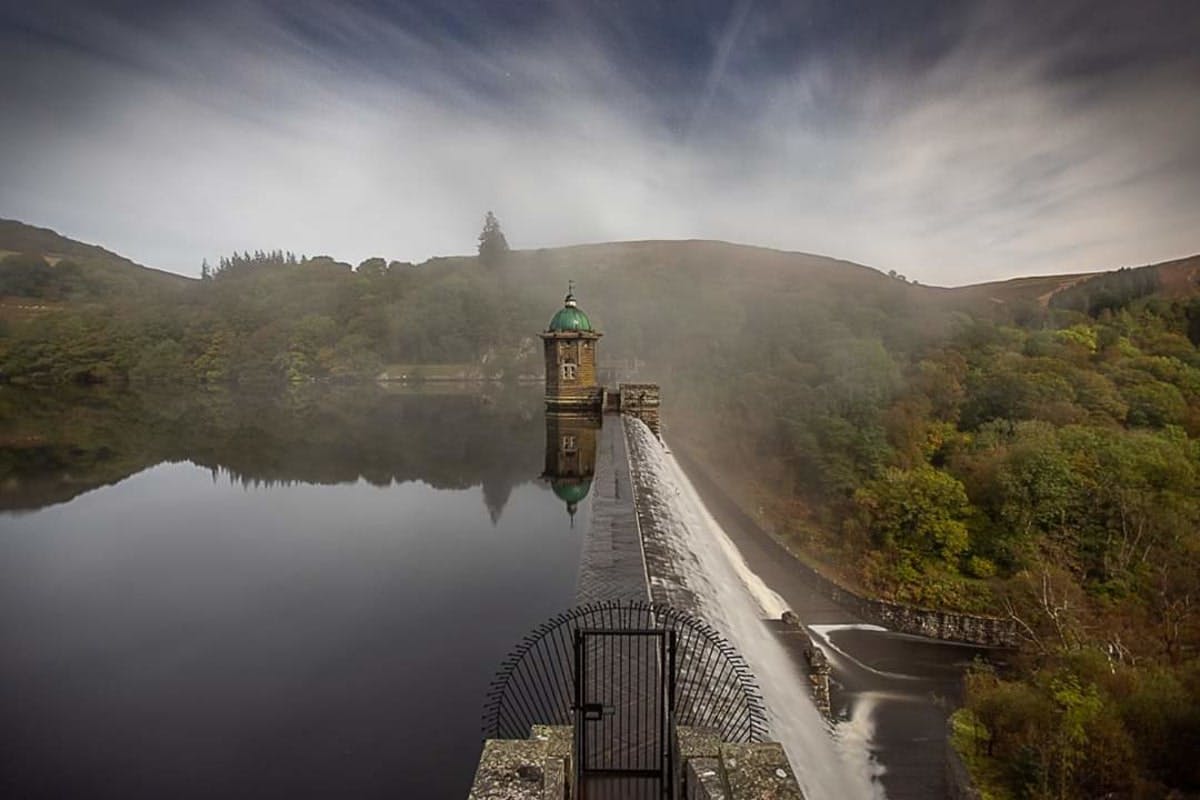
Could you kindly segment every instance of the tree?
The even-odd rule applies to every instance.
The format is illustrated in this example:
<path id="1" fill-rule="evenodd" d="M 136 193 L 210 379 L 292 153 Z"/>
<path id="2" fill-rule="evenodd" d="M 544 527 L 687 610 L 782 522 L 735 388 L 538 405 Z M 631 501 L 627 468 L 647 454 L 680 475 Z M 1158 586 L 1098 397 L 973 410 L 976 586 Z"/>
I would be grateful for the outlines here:
<path id="1" fill-rule="evenodd" d="M 201 279 L 206 281 L 212 279 L 212 271 L 206 258 L 202 259 L 201 274 Z"/>
<path id="2" fill-rule="evenodd" d="M 359 264 L 356 271 L 358 275 L 374 278 L 382 277 L 387 271 L 387 263 L 383 258 L 377 257 L 373 257 L 365 260 Z"/>
<path id="3" fill-rule="evenodd" d="M 970 505 L 963 485 L 953 476 L 927 465 L 921 465 L 912 470 L 886 469 L 881 477 L 855 492 L 855 503 L 866 518 L 867 528 L 877 543 L 887 548 L 895 548 L 918 567 L 931 560 L 953 564 L 968 546 L 968 532 L 964 522 Z"/>
<path id="4" fill-rule="evenodd" d="M 509 251 L 509 247 L 498 220 L 490 209 L 486 215 L 483 229 L 478 238 L 478 250 L 480 259 L 484 264 L 491 266 L 499 263 Z"/>

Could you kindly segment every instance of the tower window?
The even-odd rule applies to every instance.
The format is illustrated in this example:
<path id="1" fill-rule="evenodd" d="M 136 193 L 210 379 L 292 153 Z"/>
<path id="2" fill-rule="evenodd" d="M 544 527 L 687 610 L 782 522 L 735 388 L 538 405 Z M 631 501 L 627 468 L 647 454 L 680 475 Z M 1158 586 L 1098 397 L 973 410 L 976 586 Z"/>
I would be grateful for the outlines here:
<path id="1" fill-rule="evenodd" d="M 562 450 L 566 453 L 572 453 L 576 451 L 577 447 L 575 435 L 564 435 L 562 438 Z"/>
<path id="2" fill-rule="evenodd" d="M 563 380 L 574 381 L 577 376 L 577 365 L 570 363 L 564 363 L 561 367 L 561 376 Z"/>

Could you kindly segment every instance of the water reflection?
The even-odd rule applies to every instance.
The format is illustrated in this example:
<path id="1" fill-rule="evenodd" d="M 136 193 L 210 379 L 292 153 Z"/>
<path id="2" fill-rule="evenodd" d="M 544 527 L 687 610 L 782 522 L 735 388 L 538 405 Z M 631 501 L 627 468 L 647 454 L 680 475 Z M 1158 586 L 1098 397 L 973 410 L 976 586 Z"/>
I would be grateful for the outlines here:
<path id="1" fill-rule="evenodd" d="M 114 483 L 163 462 L 188 461 L 246 486 L 349 483 L 362 480 L 379 487 L 417 479 L 442 490 L 481 486 L 492 523 L 497 523 L 515 486 L 537 476 L 536 445 L 542 400 L 538 391 L 499 390 L 486 394 L 474 389 L 439 395 L 369 386 L 309 386 L 277 393 L 234 392 L 105 391 L 93 389 L 50 393 L 0 386 L 0 511 L 31 510 L 65 502 L 85 492 Z"/>
<path id="2" fill-rule="evenodd" d="M 578 505 L 587 497 L 594 477 L 598 434 L 603 420 L 599 414 L 573 413 L 547 411 L 545 415 L 545 469 L 541 477 L 548 482 L 557 497 L 564 502 L 573 524 Z"/>
<path id="3" fill-rule="evenodd" d="M 68 396 L 0 387 L 0 642 L 0 795 L 7 797 L 178 798 L 243 797 L 462 797 L 467 793 L 480 745 L 479 710 L 495 668 L 515 639 L 573 601 L 588 502 L 579 503 L 573 531 L 560 501 L 538 477 L 544 465 L 541 388 L 430 394 L 365 387 L 312 386 L 279 394 L 82 391 Z M 565 480 L 585 481 L 583 459 Z M 576 450 L 595 449 L 580 430 Z"/>

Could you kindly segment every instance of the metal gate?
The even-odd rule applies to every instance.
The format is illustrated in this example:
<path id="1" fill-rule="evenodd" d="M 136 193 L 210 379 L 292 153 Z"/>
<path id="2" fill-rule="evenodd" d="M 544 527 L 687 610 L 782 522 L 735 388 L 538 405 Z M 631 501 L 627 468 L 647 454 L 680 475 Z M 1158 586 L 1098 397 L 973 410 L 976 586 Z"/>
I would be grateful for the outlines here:
<path id="1" fill-rule="evenodd" d="M 577 785 L 582 799 L 608 796 L 669 797 L 672 786 L 676 657 L 676 631 L 672 629 L 587 629 L 576 629 L 574 639 L 575 671 L 575 720 Z"/>

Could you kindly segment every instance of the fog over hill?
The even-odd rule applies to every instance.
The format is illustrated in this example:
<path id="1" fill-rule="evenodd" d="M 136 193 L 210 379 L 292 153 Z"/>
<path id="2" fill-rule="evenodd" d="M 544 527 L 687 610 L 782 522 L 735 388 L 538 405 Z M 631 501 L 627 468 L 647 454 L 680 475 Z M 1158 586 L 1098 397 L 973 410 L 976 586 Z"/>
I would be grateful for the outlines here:
<path id="1" fill-rule="evenodd" d="M 6 223 L 0 249 L 44 247 L 53 252 L 14 252 L 0 258 L 0 410 L 49 406 L 42 398 L 76 397 L 92 415 L 71 401 L 40 414 L 0 412 L 0 485 L 17 488 L 4 507 L 62 501 L 162 458 L 185 458 L 245 480 L 390 481 L 421 477 L 483 486 L 483 499 L 496 519 L 515 480 L 504 436 L 488 438 L 491 458 L 480 474 L 456 474 L 454 448 L 473 447 L 463 430 L 419 444 L 431 458 L 413 460 L 415 442 L 375 434 L 402 405 L 382 398 L 379 412 L 338 401 L 360 424 L 348 435 L 309 432 L 343 383 L 351 398 L 380 398 L 380 376 L 423 384 L 452 374 L 473 385 L 541 381 L 544 367 L 537 334 L 561 305 L 568 282 L 602 337 L 599 354 L 662 384 L 667 440 L 717 479 L 742 511 L 833 577 L 871 595 L 920 606 L 1019 617 L 1029 636 L 1011 675 L 972 674 L 964 730 L 989 732 L 996 763 L 979 773 L 1010 792 L 1024 786 L 1024 764 L 1057 781 L 1088 774 L 1078 799 L 1145 788 L 1146 797 L 1200 788 L 1191 760 L 1161 742 L 1200 738 L 1200 617 L 1192 601 L 1200 586 L 1200 258 L 1093 273 L 1028 278 L 956 288 L 931 287 L 834 258 L 701 240 L 620 242 L 431 259 L 418 265 L 372 257 L 356 265 L 276 250 L 222 256 L 206 280 L 174 278 L 44 231 Z M 1065 695 L 1096 712 L 1080 723 L 1080 744 L 1057 735 Z M 495 417 L 516 438 L 540 435 L 528 407 Z M 284 408 L 297 424 L 272 427 L 257 419 Z M 985 760 L 986 748 L 967 745 L 963 751 Z M 105 384 L 73 395 L 66 385 Z M 1163 723 L 1146 727 L 1147 708 Z"/>
<path id="2" fill-rule="evenodd" d="M 693 278 L 732 282 L 744 287 L 773 285 L 777 280 L 801 277 L 819 279 L 824 283 L 851 286 L 860 281 L 872 282 L 884 274 L 877 268 L 829 256 L 712 240 L 648 240 L 582 244 L 511 251 L 507 270 L 521 270 L 521 264 L 566 271 L 581 278 L 601 278 L 611 270 L 632 265 L 679 269 Z M 0 219 L 0 257 L 15 254 L 39 254 L 53 262 L 65 258 L 97 265 L 117 274 L 166 286 L 181 286 L 191 282 L 188 277 L 139 264 L 97 245 L 77 241 L 48 228 L 41 228 L 16 220 Z M 979 298 L 988 297 L 997 301 L 1048 300 L 1050 294 L 1101 272 L 1033 276 L 954 287 L 927 286 L 893 271 L 886 277 L 926 289 L 949 291 L 920 294 Z M 1193 291 L 1200 273 L 1200 255 L 1154 265 L 1164 278 L 1164 290 L 1186 295 Z M 474 263 L 475 257 L 435 256 L 426 263 L 440 265 L 463 265 Z M 1114 269 L 1138 265 L 1110 265 L 1105 269 Z M 352 269 L 352 263 L 334 261 Z"/>
<path id="3" fill-rule="evenodd" d="M 1171 0 L 1145 3 L 1068 1 L 1013 10 L 994 3 L 889 3 L 699 2 L 680 15 L 669 4 L 433 2 L 325 4 L 255 0 L 240 3 L 66 2 L 8 3 L 0 11 L 0 97 L 9 113 L 0 132 L 0 215 L 41 221 L 166 269 L 196 276 L 201 256 L 279 246 L 361 260 L 378 253 L 413 261 L 471 249 L 477 214 L 491 207 L 506 221 L 514 247 L 532 248 L 584 241 L 711 238 L 830 253 L 943 286 L 1163 260 L 1196 252 L 1200 124 L 1197 4 Z"/>

